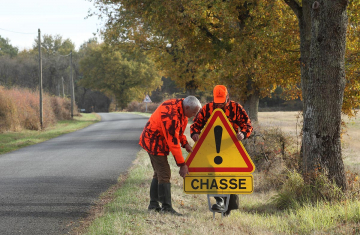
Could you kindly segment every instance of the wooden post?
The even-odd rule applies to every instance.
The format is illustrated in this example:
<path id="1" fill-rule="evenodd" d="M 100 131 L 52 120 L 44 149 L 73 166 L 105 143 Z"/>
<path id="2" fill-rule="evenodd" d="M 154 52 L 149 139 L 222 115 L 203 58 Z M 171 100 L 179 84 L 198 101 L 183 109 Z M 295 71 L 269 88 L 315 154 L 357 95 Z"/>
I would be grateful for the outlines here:
<path id="1" fill-rule="evenodd" d="M 65 98 L 64 85 L 64 79 L 65 78 L 61 77 L 62 81 L 62 88 L 63 98 Z"/>
<path id="2" fill-rule="evenodd" d="M 39 83 L 40 101 L 40 128 L 43 129 L 43 107 L 42 92 L 43 88 L 42 87 L 42 61 L 41 44 L 41 33 L 39 28 L 38 31 L 38 40 L 39 58 Z"/>
<path id="3" fill-rule="evenodd" d="M 70 74 L 71 88 L 71 92 L 70 90 L 71 94 L 71 118 L 73 118 L 74 112 L 74 85 L 72 70 L 72 50 L 70 53 Z"/>

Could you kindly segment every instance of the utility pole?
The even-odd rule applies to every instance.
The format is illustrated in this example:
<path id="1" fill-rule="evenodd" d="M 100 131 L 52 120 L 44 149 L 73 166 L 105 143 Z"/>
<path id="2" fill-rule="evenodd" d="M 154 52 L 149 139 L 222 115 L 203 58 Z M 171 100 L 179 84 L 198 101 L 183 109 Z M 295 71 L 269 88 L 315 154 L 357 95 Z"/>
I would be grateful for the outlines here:
<path id="1" fill-rule="evenodd" d="M 41 45 L 41 33 L 39 28 L 38 31 L 38 39 L 39 57 L 39 80 L 40 104 L 40 128 L 43 129 L 43 108 L 42 91 L 42 62 Z"/>
<path id="2" fill-rule="evenodd" d="M 71 118 L 73 118 L 74 112 L 74 101 L 75 103 L 74 97 L 75 99 L 74 94 L 74 83 L 72 71 L 72 50 L 70 53 L 70 72 L 71 88 Z"/>
<path id="3" fill-rule="evenodd" d="M 65 78 L 61 77 L 62 81 L 62 87 L 63 99 L 65 97 L 64 88 L 64 79 Z"/>

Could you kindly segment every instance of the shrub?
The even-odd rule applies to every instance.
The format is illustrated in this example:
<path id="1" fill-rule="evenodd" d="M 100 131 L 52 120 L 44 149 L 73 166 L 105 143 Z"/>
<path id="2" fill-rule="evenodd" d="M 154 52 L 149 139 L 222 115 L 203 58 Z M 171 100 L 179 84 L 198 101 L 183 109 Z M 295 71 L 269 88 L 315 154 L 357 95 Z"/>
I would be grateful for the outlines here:
<path id="1" fill-rule="evenodd" d="M 136 101 L 133 101 L 128 104 L 126 109 L 128 110 L 126 111 L 133 112 L 139 112 L 140 108 L 139 109 L 140 103 Z"/>
<path id="2" fill-rule="evenodd" d="M 71 119 L 71 109 L 70 111 L 71 105 L 71 101 L 67 99 L 62 98 L 53 96 L 51 99 L 52 108 L 57 120 L 67 120 Z"/>
<path id="3" fill-rule="evenodd" d="M 360 188 L 359 175 L 349 170 L 345 173 L 348 185 L 348 190 L 344 192 L 333 182 L 329 178 L 326 173 L 322 173 L 318 172 L 313 182 L 304 182 L 304 176 L 300 173 L 300 160 L 299 147 L 293 137 L 283 132 L 278 128 L 270 128 L 264 129 L 258 125 L 254 125 L 254 130 L 252 135 L 247 139 L 242 142 L 249 155 L 252 159 L 255 165 L 259 180 L 254 182 L 257 184 L 253 187 L 257 191 L 267 191 L 273 189 L 278 190 L 277 195 L 271 199 L 279 209 L 295 208 L 306 203 L 315 203 L 318 201 L 337 201 L 345 199 L 360 199 Z"/>
<path id="4" fill-rule="evenodd" d="M 352 172 L 351 170 L 347 170 L 349 171 L 346 171 L 346 177 L 348 189 L 346 193 L 347 198 L 353 198 L 359 200 L 360 200 L 360 186 L 359 173 L 357 172 Z"/>
<path id="5" fill-rule="evenodd" d="M 269 128 L 265 129 L 258 125 L 254 125 L 254 130 L 251 136 L 247 139 L 243 141 L 243 144 L 249 154 L 252 158 L 256 166 L 259 171 L 265 170 L 269 170 L 273 164 L 277 164 L 280 160 L 284 166 L 289 169 L 298 169 L 299 161 L 299 155 L 295 141 L 293 137 L 289 134 L 283 132 L 280 128 L 276 127 Z"/>
<path id="6" fill-rule="evenodd" d="M 295 170 L 293 171 L 288 171 L 287 178 L 284 182 L 280 191 L 272 198 L 272 202 L 280 209 L 295 209 L 307 203 L 315 204 L 319 201 L 339 201 L 345 198 L 345 195 L 335 182 L 331 182 L 325 174 L 318 174 L 312 184 L 305 183 L 302 175 Z"/>
<path id="7" fill-rule="evenodd" d="M 17 110 L 14 102 L 13 101 L 9 95 L 8 97 L 7 91 L 2 87 L 0 87 L 0 132 L 7 131 L 15 131 L 20 130 L 20 126 L 19 121 L 17 118 Z"/>
<path id="8" fill-rule="evenodd" d="M 146 112 L 146 108 L 148 113 L 153 113 L 160 104 L 161 103 L 147 103 L 147 109 L 146 107 L 146 103 L 142 102 L 132 101 L 127 106 L 126 111 L 133 112 Z"/>
<path id="9" fill-rule="evenodd" d="M 249 155 L 253 161 L 257 172 L 261 173 L 261 181 L 256 185 L 255 190 L 258 191 L 267 191 L 273 189 L 280 189 L 286 177 L 286 170 L 291 169 L 298 170 L 299 155 L 294 138 L 284 132 L 279 128 L 267 128 L 265 129 L 258 125 L 254 125 L 254 130 L 251 136 L 243 141 L 242 142 Z"/>
<path id="10" fill-rule="evenodd" d="M 41 129 L 40 121 L 39 98 L 39 91 L 34 92 L 28 89 L 18 88 L 8 89 L 0 88 L 0 131 L 19 131 L 22 129 L 37 130 Z M 43 129 L 54 124 L 59 120 L 68 119 L 70 111 L 70 101 L 56 97 L 52 97 L 45 93 L 43 93 Z M 75 111 L 74 115 L 78 113 L 75 107 Z"/>

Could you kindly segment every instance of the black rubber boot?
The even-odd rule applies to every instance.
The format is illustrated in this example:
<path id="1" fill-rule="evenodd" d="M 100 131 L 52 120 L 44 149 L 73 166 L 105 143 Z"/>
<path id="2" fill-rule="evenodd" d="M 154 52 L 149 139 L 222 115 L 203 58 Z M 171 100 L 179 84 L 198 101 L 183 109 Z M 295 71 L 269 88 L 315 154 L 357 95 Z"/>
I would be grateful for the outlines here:
<path id="1" fill-rule="evenodd" d="M 226 217 L 230 215 L 231 211 L 231 209 L 229 209 L 225 212 L 224 213 L 225 218 Z"/>
<path id="2" fill-rule="evenodd" d="M 148 210 L 156 210 L 154 211 L 158 212 L 162 209 L 161 208 L 159 204 L 158 191 L 158 180 L 155 178 L 154 177 L 151 183 L 150 190 L 150 203 L 148 207 Z"/>
<path id="3" fill-rule="evenodd" d="M 170 213 L 174 215 L 181 216 L 183 215 L 177 212 L 172 208 L 171 193 L 171 183 L 166 183 L 164 184 L 159 184 L 159 200 L 162 204 L 161 212 L 166 213 Z"/>
<path id="4" fill-rule="evenodd" d="M 221 211 L 225 209 L 224 199 L 221 197 L 214 197 L 216 200 L 216 204 L 213 204 L 212 206 L 212 210 L 217 211 Z"/>

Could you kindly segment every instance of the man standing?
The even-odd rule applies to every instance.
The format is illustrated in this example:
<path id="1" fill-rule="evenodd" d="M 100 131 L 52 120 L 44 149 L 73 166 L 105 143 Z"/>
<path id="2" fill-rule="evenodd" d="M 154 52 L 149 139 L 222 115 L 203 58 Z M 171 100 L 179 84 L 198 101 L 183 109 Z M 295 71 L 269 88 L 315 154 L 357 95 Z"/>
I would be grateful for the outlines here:
<path id="1" fill-rule="evenodd" d="M 187 152 L 191 152 L 192 148 L 188 143 L 184 133 L 189 118 L 197 114 L 201 108 L 201 104 L 197 98 L 193 96 L 189 96 L 184 99 L 171 99 L 164 102 L 154 111 L 141 134 L 139 144 L 148 152 L 154 172 L 150 188 L 150 203 L 147 210 L 152 210 L 171 213 L 177 215 L 181 215 L 172 208 L 171 195 L 171 182 L 170 184 L 171 172 L 168 162 L 167 157 L 171 151 L 177 164 L 180 168 L 179 172 L 180 176 L 184 178 L 189 173 L 180 146 L 186 149 Z M 163 203 L 161 208 L 159 202 Z"/>
<path id="2" fill-rule="evenodd" d="M 208 103 L 205 105 L 203 107 L 194 119 L 194 123 L 191 125 L 190 130 L 191 136 L 194 141 L 198 141 L 200 133 L 210 117 L 214 109 L 218 108 L 223 110 L 231 125 L 235 131 L 238 140 L 240 141 L 250 136 L 253 129 L 251 122 L 246 112 L 243 107 L 239 104 L 229 99 L 229 95 L 226 87 L 222 85 L 216 85 L 213 91 L 213 102 Z M 227 217 L 232 209 L 238 209 L 238 195 L 230 195 L 230 198 L 228 210 L 224 213 Z M 224 203 L 224 199 L 221 197 L 215 197 L 217 203 L 212 206 L 213 211 L 219 211 L 225 209 Z"/>

